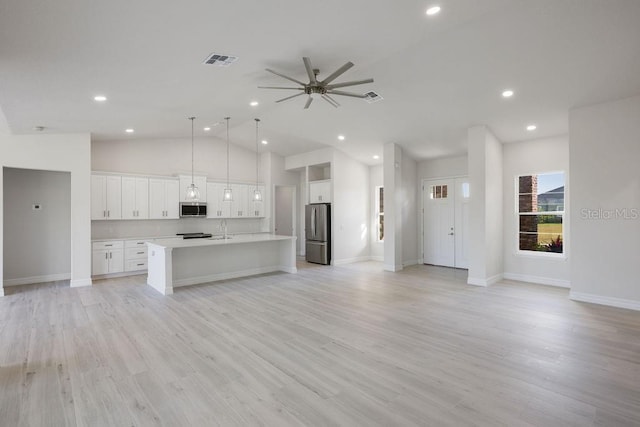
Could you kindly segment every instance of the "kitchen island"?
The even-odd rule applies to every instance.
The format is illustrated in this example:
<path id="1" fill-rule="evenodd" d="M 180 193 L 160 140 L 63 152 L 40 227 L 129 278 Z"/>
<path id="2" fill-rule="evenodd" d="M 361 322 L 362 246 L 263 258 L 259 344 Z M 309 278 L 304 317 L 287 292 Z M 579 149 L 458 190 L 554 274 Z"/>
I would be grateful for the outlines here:
<path id="1" fill-rule="evenodd" d="M 166 296 L 174 293 L 174 288 L 184 286 L 278 271 L 297 273 L 296 264 L 295 236 L 283 236 L 268 234 L 250 234 L 248 235 L 236 235 L 225 238 L 221 236 L 204 239 L 158 239 L 152 242 L 147 242 L 148 250 L 148 273 L 147 284 Z"/>

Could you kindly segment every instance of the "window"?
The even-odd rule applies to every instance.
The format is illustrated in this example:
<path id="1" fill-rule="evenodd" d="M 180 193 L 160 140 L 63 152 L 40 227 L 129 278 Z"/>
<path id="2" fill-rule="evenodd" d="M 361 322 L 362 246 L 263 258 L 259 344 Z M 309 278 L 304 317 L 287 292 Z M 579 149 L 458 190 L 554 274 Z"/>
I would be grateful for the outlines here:
<path id="1" fill-rule="evenodd" d="M 448 196 L 448 186 L 446 185 L 432 185 L 431 188 L 430 198 L 433 199 L 446 199 Z"/>
<path id="2" fill-rule="evenodd" d="M 383 187 L 376 187 L 375 194 L 376 194 L 376 198 L 375 202 L 376 206 L 376 219 L 377 241 L 383 241 L 384 239 L 384 194 Z"/>
<path id="3" fill-rule="evenodd" d="M 563 244 L 564 240 L 563 228 L 564 218 L 564 202 L 565 198 L 564 183 L 564 172 L 532 175 L 518 176 L 518 192 L 517 209 L 519 222 L 518 239 L 520 251 L 530 251 L 564 254 Z"/>

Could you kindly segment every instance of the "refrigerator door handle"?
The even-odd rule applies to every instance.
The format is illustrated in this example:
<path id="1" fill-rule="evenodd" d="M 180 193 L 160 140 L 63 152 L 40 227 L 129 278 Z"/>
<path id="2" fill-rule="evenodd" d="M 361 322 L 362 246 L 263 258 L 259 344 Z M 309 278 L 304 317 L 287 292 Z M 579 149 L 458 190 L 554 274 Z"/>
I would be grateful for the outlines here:
<path id="1" fill-rule="evenodd" d="M 314 239 L 316 238 L 316 207 L 312 208 L 311 223 L 311 234 Z"/>

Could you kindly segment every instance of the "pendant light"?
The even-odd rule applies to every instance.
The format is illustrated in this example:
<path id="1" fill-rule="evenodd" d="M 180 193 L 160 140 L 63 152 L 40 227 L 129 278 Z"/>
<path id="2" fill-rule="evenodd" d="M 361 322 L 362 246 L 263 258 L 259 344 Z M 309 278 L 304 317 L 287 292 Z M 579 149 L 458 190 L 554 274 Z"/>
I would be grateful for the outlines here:
<path id="1" fill-rule="evenodd" d="M 186 196 L 186 200 L 195 203 L 199 202 L 200 198 L 200 193 L 197 187 L 194 182 L 194 123 L 195 117 L 190 117 L 187 119 L 191 120 L 191 155 L 192 153 L 191 163 L 192 169 L 191 167 L 192 177 L 191 184 L 187 188 Z"/>
<path id="2" fill-rule="evenodd" d="M 262 201 L 262 194 L 260 190 L 258 185 L 259 175 L 259 144 L 258 127 L 260 120 L 259 118 L 255 118 L 256 126 L 256 184 L 254 192 L 253 200 L 257 202 Z"/>
<path id="3" fill-rule="evenodd" d="M 233 201 L 233 195 L 232 190 L 230 186 L 229 179 L 229 145 L 230 147 L 229 138 L 229 121 L 230 117 L 225 117 L 226 125 L 226 139 L 227 151 L 226 155 L 227 163 L 227 183 L 223 193 L 223 201 L 229 201 L 227 202 Z"/>

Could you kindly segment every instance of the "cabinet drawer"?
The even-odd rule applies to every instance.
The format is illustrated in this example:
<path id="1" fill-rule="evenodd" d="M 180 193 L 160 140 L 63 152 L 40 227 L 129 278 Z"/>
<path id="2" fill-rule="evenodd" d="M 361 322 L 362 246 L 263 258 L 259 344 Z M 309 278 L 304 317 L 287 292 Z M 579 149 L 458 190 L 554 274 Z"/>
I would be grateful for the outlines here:
<path id="1" fill-rule="evenodd" d="M 123 241 L 121 240 L 112 240 L 108 241 L 105 241 L 93 242 L 92 247 L 93 250 L 110 249 L 122 249 L 123 247 Z"/>
<path id="2" fill-rule="evenodd" d="M 139 260 L 129 260 L 125 262 L 125 271 L 132 271 L 147 270 L 147 261 L 146 259 L 142 260 L 143 259 Z"/>
<path id="3" fill-rule="evenodd" d="M 144 244 L 148 241 L 153 241 L 153 239 L 147 239 L 145 240 L 125 240 L 124 245 L 125 249 L 134 248 L 146 248 L 146 244 Z"/>
<path id="4" fill-rule="evenodd" d="M 129 261 L 130 260 L 136 260 L 141 259 L 146 260 L 147 258 L 147 249 L 146 245 L 142 247 L 128 248 L 125 251 L 125 260 Z"/>

